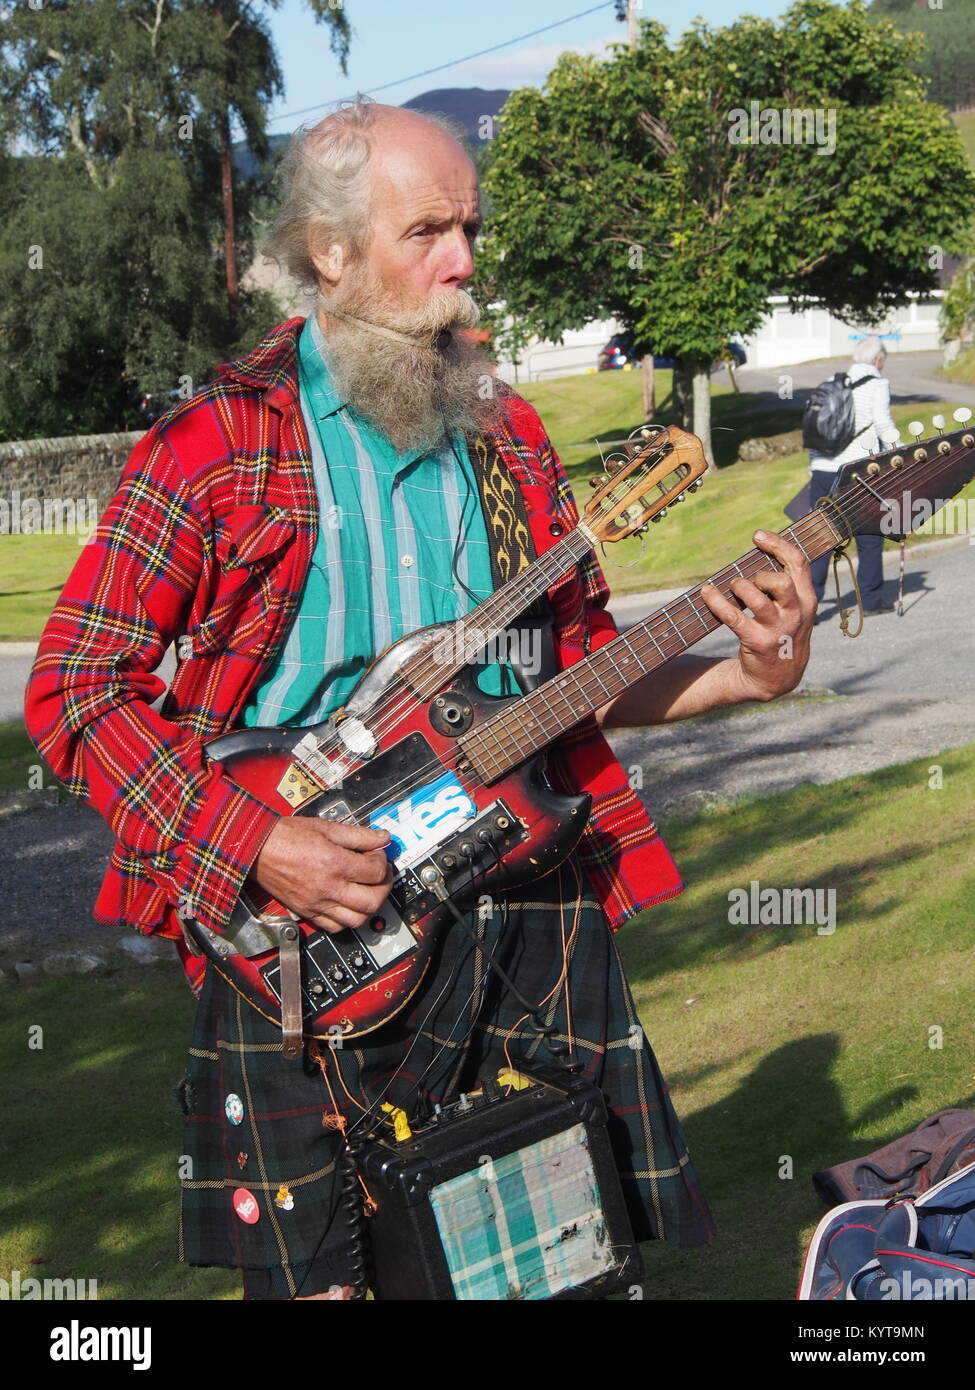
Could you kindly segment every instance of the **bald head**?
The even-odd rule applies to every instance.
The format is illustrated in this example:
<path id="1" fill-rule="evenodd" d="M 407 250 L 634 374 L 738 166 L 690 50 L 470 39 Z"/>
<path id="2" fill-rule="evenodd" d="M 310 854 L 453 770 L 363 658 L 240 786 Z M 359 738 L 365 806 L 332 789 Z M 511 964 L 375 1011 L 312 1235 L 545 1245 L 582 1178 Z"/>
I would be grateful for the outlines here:
<path id="1" fill-rule="evenodd" d="M 361 258 L 372 231 L 374 211 L 388 200 L 402 202 L 408 190 L 443 183 L 453 189 L 477 190 L 477 170 L 463 149 L 464 129 L 449 117 L 359 99 L 336 110 L 310 128 L 296 132 L 275 173 L 280 197 L 279 212 L 260 246 L 263 252 L 285 267 L 307 293 L 314 293 L 321 285 L 323 255 L 332 267 Z"/>

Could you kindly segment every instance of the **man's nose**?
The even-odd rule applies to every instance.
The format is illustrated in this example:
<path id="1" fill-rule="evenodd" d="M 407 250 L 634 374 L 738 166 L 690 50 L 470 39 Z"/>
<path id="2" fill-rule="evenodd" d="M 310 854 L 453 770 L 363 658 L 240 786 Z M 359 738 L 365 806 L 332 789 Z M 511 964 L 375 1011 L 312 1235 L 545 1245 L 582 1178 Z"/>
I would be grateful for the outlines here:
<path id="1" fill-rule="evenodd" d="M 474 263 L 471 245 L 463 229 L 458 227 L 454 229 L 446 239 L 440 277 L 442 284 L 456 284 L 459 289 L 474 275 Z"/>

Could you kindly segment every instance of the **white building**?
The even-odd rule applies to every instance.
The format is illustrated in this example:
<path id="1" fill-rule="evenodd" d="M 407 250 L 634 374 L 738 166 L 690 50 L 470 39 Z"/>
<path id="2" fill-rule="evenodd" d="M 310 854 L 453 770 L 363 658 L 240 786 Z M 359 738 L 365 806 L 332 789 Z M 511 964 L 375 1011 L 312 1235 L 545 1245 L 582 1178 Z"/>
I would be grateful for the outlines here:
<path id="1" fill-rule="evenodd" d="M 785 296 L 770 296 L 769 313 L 756 333 L 743 341 L 749 367 L 771 368 L 820 359 L 849 356 L 854 339 L 871 333 L 881 335 L 889 354 L 907 351 L 938 350 L 941 346 L 938 318 L 944 291 L 938 290 L 922 295 L 911 293 L 906 305 L 891 312 L 879 327 L 844 322 L 822 307 L 813 306 L 792 311 Z M 595 370 L 600 349 L 621 329 L 615 320 L 594 321 L 583 329 L 566 332 L 562 345 L 535 339 L 523 351 L 517 365 L 507 359 L 499 362 L 499 376 L 513 384 Z"/>

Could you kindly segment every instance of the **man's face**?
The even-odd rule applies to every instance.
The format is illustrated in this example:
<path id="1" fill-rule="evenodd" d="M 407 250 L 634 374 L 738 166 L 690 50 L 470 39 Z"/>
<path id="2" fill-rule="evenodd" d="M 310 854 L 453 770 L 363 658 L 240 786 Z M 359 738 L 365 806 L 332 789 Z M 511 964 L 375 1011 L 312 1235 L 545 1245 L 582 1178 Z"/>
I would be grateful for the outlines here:
<path id="1" fill-rule="evenodd" d="M 437 130 L 418 127 L 409 141 L 377 136 L 372 157 L 372 234 L 364 253 L 362 268 L 366 280 L 405 311 L 424 308 L 437 298 L 448 298 L 463 290 L 474 271 L 472 246 L 481 224 L 477 180 L 473 164 L 458 145 Z"/>
<path id="2" fill-rule="evenodd" d="M 399 450 L 433 448 L 449 429 L 487 428 L 496 418 L 490 358 L 457 331 L 442 339 L 443 330 L 473 329 L 479 322 L 478 308 L 464 287 L 474 271 L 472 245 L 480 225 L 476 171 L 459 145 L 437 128 L 400 113 L 374 133 L 370 165 L 372 197 L 371 233 L 361 256 L 338 266 L 337 280 L 320 300 L 319 319 L 329 347 L 337 387 L 350 406 L 378 426 Z M 370 332 L 362 324 L 378 325 L 404 337 L 393 339 Z M 359 323 L 328 314 L 330 304 Z"/>

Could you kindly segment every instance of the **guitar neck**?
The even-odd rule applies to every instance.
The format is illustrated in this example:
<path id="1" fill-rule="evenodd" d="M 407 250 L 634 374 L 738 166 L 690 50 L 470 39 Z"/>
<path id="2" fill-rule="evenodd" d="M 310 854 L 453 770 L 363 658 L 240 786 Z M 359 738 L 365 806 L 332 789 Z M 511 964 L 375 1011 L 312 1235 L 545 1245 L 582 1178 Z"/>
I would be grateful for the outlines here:
<path id="1" fill-rule="evenodd" d="M 679 655 L 722 625 L 702 600 L 701 583 L 653 613 L 620 636 L 468 732 L 458 740 L 465 758 L 482 781 L 492 782 L 558 738 L 564 732 L 635 684 L 640 678 Z M 812 560 L 835 549 L 844 536 L 823 511 L 815 510 L 781 533 Z M 752 578 L 761 571 L 783 569 L 777 559 L 755 548 L 707 580 L 734 602 L 730 585 L 738 578 Z"/>
<path id="2" fill-rule="evenodd" d="M 548 591 L 592 549 L 592 540 L 587 528 L 580 524 L 491 595 L 457 621 L 460 640 L 444 650 L 442 636 L 414 654 L 400 669 L 400 678 L 415 689 L 422 689 L 429 680 L 438 683 L 470 662 L 480 650 L 520 617 L 529 606 Z"/>

